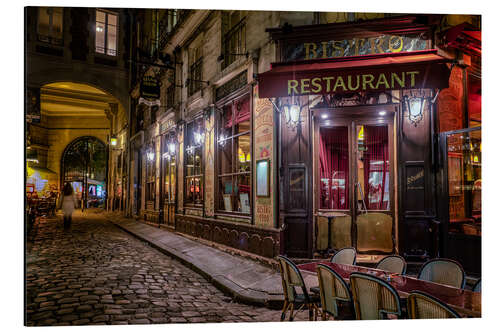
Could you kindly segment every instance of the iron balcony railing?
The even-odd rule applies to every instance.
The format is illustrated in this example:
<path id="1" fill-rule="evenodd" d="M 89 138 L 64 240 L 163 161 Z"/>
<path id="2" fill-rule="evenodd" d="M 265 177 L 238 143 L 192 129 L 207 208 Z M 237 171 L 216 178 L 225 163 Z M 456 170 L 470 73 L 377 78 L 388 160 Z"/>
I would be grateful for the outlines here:
<path id="1" fill-rule="evenodd" d="M 188 95 L 190 96 L 194 94 L 196 92 L 201 89 L 202 85 L 202 69 L 203 57 L 201 57 L 193 63 L 190 67 L 189 78 L 190 78 L 188 88 Z"/>
<path id="2" fill-rule="evenodd" d="M 244 54 L 246 51 L 246 31 L 245 18 L 244 18 L 235 25 L 224 35 L 223 42 L 223 49 L 224 59 L 222 64 L 222 68 L 224 69 L 235 61 L 237 56 L 236 54 Z"/>

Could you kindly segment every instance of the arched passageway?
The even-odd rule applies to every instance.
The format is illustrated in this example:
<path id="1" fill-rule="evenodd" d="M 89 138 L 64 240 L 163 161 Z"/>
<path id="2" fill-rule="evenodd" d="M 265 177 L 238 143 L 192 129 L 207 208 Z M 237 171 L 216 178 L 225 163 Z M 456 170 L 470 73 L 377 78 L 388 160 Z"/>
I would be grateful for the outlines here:
<path id="1" fill-rule="evenodd" d="M 75 192 L 75 196 L 79 203 L 85 207 L 104 207 L 106 196 L 106 187 L 108 152 L 107 146 L 100 140 L 95 137 L 89 136 L 84 136 L 76 139 L 66 146 L 61 159 L 61 184 L 71 183 Z"/>

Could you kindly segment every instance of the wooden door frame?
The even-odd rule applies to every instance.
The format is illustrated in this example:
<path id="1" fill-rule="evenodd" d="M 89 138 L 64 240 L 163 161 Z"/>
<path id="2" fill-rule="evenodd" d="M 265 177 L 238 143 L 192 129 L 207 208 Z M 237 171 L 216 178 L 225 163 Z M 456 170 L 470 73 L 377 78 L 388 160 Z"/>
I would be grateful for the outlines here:
<path id="1" fill-rule="evenodd" d="M 390 175 L 389 179 L 390 197 L 389 202 L 391 209 L 388 211 L 379 211 L 388 214 L 392 217 L 392 232 L 393 246 L 392 253 L 396 252 L 396 247 L 398 235 L 397 224 L 398 223 L 396 202 L 396 197 L 398 193 L 396 186 L 396 177 L 395 173 L 397 161 L 395 161 L 396 143 L 394 136 L 394 120 L 400 104 L 387 104 L 385 105 L 374 105 L 352 106 L 336 108 L 320 108 L 312 110 L 313 116 L 314 136 L 313 140 L 314 150 L 317 151 L 319 146 L 319 130 L 323 127 L 332 127 L 338 125 L 348 126 L 348 132 L 349 166 L 350 170 L 349 175 L 349 197 L 350 195 L 349 213 L 351 217 L 351 245 L 357 249 L 357 239 L 356 216 L 358 215 L 357 202 L 357 194 L 355 188 L 355 184 L 357 181 L 357 169 L 356 158 L 352 155 L 357 147 L 356 136 L 356 127 L 358 124 L 367 125 L 387 125 L 388 129 L 389 159 L 389 169 Z M 320 185 L 319 172 L 319 154 L 315 153 L 313 164 L 313 169 L 314 185 L 316 188 L 313 200 L 313 216 L 319 212 L 319 189 Z M 326 112 L 330 115 L 327 119 L 322 119 L 320 115 Z M 378 254 L 382 252 L 378 251 L 368 251 L 362 253 L 373 254 Z M 377 113 L 381 111 L 387 111 L 383 117 Z M 335 124 L 329 123 L 333 120 Z"/>

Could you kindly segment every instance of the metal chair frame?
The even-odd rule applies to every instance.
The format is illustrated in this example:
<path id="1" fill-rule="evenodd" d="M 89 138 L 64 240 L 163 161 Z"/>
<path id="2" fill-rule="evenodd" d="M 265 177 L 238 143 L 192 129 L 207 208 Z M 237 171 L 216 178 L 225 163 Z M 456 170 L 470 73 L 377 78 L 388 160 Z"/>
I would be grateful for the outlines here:
<path id="1" fill-rule="evenodd" d="M 351 290 L 353 298 L 354 310 L 355 310 L 356 320 L 361 320 L 361 312 L 359 302 L 359 297 L 356 292 L 355 283 L 353 283 L 353 278 L 360 278 L 370 280 L 375 282 L 387 289 L 394 297 L 396 299 L 396 303 L 397 311 L 389 311 L 382 309 L 379 310 L 379 319 L 386 319 L 387 314 L 394 314 L 399 318 L 403 317 L 402 316 L 401 300 L 396 290 L 388 283 L 384 280 L 370 274 L 363 273 L 359 272 L 355 272 L 350 274 L 350 280 Z M 380 298 L 379 301 L 380 304 Z"/>
<path id="2" fill-rule="evenodd" d="M 354 251 L 354 256 L 353 261 L 351 265 L 355 265 L 356 263 L 356 257 L 357 253 L 355 248 L 353 247 L 346 247 L 339 250 L 331 257 L 330 262 L 334 263 L 335 257 L 337 257 L 341 252 L 346 250 L 350 250 Z"/>
<path id="3" fill-rule="evenodd" d="M 408 315 L 409 319 L 444 319 L 442 318 L 436 318 L 418 317 L 416 309 L 416 298 L 423 298 L 432 303 L 433 303 L 449 314 L 451 318 L 462 318 L 459 314 L 447 305 L 440 300 L 426 293 L 419 291 L 412 291 L 408 296 L 407 301 L 407 305 Z"/>
<path id="4" fill-rule="evenodd" d="M 421 278 L 422 274 L 428 265 L 429 265 L 436 262 L 447 262 L 452 263 L 458 266 L 460 269 L 462 277 L 462 281 L 460 285 L 460 289 L 464 289 L 466 283 L 466 279 L 465 272 L 461 264 L 457 261 L 451 259 L 445 258 L 436 258 L 429 260 L 422 265 L 417 275 L 418 280 L 419 279 L 426 280 Z"/>
<path id="5" fill-rule="evenodd" d="M 280 321 L 284 321 L 286 317 L 286 313 L 290 308 L 290 314 L 289 321 L 293 321 L 294 317 L 294 307 L 300 305 L 296 312 L 300 311 L 306 307 L 309 311 L 309 320 L 316 320 L 319 310 L 315 300 L 311 297 L 307 291 L 306 285 L 300 272 L 296 265 L 291 260 L 284 256 L 279 255 L 278 258 L 281 274 L 284 297 L 284 303 L 281 316 Z M 295 284 L 287 280 L 291 268 L 298 277 L 300 282 Z M 297 295 L 295 287 L 298 287 L 302 290 L 303 300 L 297 300 Z"/>
<path id="6" fill-rule="evenodd" d="M 480 278 L 474 285 L 472 290 L 475 292 L 481 292 L 481 284 L 482 279 Z"/>
<path id="7" fill-rule="evenodd" d="M 381 269 L 378 267 L 385 261 L 391 258 L 397 258 L 401 259 L 404 264 L 402 272 L 399 274 L 404 275 L 406 274 L 407 264 L 407 263 L 404 258 L 398 255 L 390 255 L 385 257 L 378 262 L 376 266 L 377 269 Z"/>

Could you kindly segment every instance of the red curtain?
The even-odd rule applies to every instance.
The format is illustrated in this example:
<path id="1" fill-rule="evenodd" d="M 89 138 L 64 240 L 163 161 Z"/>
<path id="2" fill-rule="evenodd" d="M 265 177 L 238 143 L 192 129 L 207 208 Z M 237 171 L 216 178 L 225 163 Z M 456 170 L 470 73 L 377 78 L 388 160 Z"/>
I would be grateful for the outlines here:
<path id="1" fill-rule="evenodd" d="M 320 143 L 319 147 L 321 187 L 320 192 L 320 208 L 325 209 L 349 209 L 349 166 L 348 143 L 348 127 L 334 127 L 332 128 L 320 128 Z M 323 180 L 327 180 L 326 189 Z"/>
<path id="2" fill-rule="evenodd" d="M 388 132 L 386 126 L 364 126 L 364 139 L 366 150 L 363 155 L 365 193 L 364 194 L 367 209 L 374 210 L 384 210 L 388 209 L 388 201 L 384 201 L 384 192 L 387 180 L 388 162 Z M 370 174 L 376 172 L 381 174 L 382 182 L 375 184 L 370 183 Z M 374 201 L 372 197 L 376 197 L 378 200 Z"/>
<path id="3" fill-rule="evenodd" d="M 234 110 L 234 124 L 236 125 L 242 122 L 250 120 L 251 113 L 250 112 L 250 99 L 247 97 L 240 100 L 233 102 L 231 105 L 224 108 L 224 128 L 230 128 L 233 124 L 233 119 L 232 114 Z"/>

